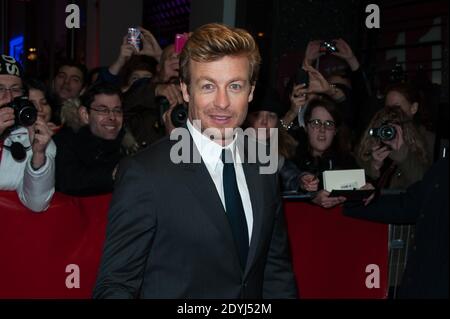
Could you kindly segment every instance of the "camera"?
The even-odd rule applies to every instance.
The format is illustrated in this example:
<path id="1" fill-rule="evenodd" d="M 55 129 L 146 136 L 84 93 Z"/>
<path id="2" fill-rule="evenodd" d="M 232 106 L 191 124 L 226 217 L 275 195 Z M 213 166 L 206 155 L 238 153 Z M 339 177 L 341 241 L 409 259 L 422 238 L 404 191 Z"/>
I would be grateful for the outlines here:
<path id="1" fill-rule="evenodd" d="M 186 122 L 188 117 L 188 111 L 184 104 L 178 104 L 172 109 L 170 117 L 171 122 L 174 127 L 179 127 L 183 126 Z M 161 116 L 170 108 L 170 104 L 166 97 L 162 96 L 158 96 L 156 99 L 156 102 L 159 107 Z"/>
<path id="2" fill-rule="evenodd" d="M 373 128 L 369 130 L 369 134 L 370 136 L 378 138 L 383 141 L 389 141 L 395 138 L 397 132 L 394 126 L 388 124 L 384 124 L 386 125 L 383 125 L 378 128 Z"/>
<path id="3" fill-rule="evenodd" d="M 333 41 L 323 41 L 322 43 L 321 41 L 319 52 L 326 53 L 331 53 L 336 52 L 338 51 L 336 45 L 337 44 Z"/>
<path id="4" fill-rule="evenodd" d="M 11 107 L 14 111 L 15 118 L 15 122 L 13 127 L 22 126 L 27 127 L 33 125 L 36 121 L 38 112 L 33 103 L 29 101 L 27 97 L 21 96 L 22 97 L 17 97 L 12 100 L 9 104 L 5 105 L 5 107 Z"/>

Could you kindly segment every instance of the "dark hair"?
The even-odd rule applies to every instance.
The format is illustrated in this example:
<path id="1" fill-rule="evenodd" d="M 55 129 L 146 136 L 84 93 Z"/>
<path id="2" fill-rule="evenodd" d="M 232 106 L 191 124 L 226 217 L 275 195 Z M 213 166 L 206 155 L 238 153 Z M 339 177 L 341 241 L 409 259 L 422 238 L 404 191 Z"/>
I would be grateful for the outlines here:
<path id="1" fill-rule="evenodd" d="M 304 114 L 304 120 L 306 124 L 311 118 L 313 110 L 318 107 L 322 107 L 326 109 L 331 116 L 332 116 L 338 130 L 342 123 L 342 116 L 335 103 L 335 102 L 324 96 L 319 97 L 321 98 L 315 98 L 308 102 L 307 107 Z"/>
<path id="2" fill-rule="evenodd" d="M 81 106 L 85 106 L 89 110 L 91 105 L 94 100 L 96 95 L 102 94 L 109 95 L 118 95 L 121 100 L 122 100 L 122 93 L 119 87 L 115 85 L 107 83 L 100 83 L 92 86 L 80 97 Z"/>
<path id="3" fill-rule="evenodd" d="M 99 76 L 101 69 L 102 71 L 102 67 L 96 67 L 94 68 L 89 70 L 88 75 L 87 73 L 87 78 L 86 87 L 88 87 L 94 84 L 98 80 L 94 81 L 93 80 L 94 77 L 97 73 Z"/>
<path id="4" fill-rule="evenodd" d="M 158 63 L 153 57 L 142 55 L 133 55 L 127 62 L 123 67 L 120 73 L 121 80 L 123 85 L 127 85 L 130 77 L 133 72 L 137 70 L 146 70 L 150 72 L 155 76 L 156 72 L 156 67 Z"/>
<path id="5" fill-rule="evenodd" d="M 425 100 L 423 94 L 423 92 L 411 84 L 403 83 L 397 83 L 388 86 L 385 91 L 386 98 L 389 92 L 397 92 L 401 94 L 408 102 L 412 104 L 418 102 L 418 111 L 414 114 L 413 119 L 416 125 L 420 125 L 421 124 L 428 128 L 431 126 L 430 116 L 426 109 Z"/>
<path id="6" fill-rule="evenodd" d="M 41 91 L 44 95 L 47 102 L 51 108 L 51 117 L 50 121 L 58 125 L 60 124 L 59 113 L 60 108 L 59 101 L 57 97 L 49 88 L 44 82 L 38 79 L 34 78 L 28 78 L 24 80 L 24 87 L 26 91 L 26 95 L 29 95 L 29 90 L 33 89 Z"/>
<path id="7" fill-rule="evenodd" d="M 83 64 L 79 62 L 72 60 L 64 60 L 58 64 L 57 71 L 56 75 L 63 66 L 75 67 L 75 68 L 79 69 L 82 74 L 82 79 L 83 87 L 87 82 L 87 76 L 88 72 L 87 67 Z"/>
<path id="8" fill-rule="evenodd" d="M 304 122 L 307 123 L 311 118 L 313 110 L 318 107 L 323 107 L 332 117 L 335 123 L 336 127 L 336 134 L 331 145 L 329 149 L 326 153 L 334 153 L 338 159 L 341 163 L 345 162 L 350 154 L 352 146 L 350 142 L 350 131 L 348 127 L 343 123 L 342 115 L 335 102 L 329 98 L 323 95 L 322 95 L 317 98 L 315 98 L 308 102 L 307 107 L 304 114 Z"/>

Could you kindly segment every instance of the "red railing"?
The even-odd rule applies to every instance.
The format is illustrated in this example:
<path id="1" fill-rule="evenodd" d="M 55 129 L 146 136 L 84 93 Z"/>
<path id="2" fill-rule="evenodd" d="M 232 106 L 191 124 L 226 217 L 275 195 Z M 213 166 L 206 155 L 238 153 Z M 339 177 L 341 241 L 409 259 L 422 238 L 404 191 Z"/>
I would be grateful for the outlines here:
<path id="1" fill-rule="evenodd" d="M 0 298 L 90 298 L 94 286 L 104 241 L 110 195 L 82 198 L 76 198 L 57 193 L 54 197 L 52 204 L 46 212 L 37 214 L 31 212 L 22 206 L 14 192 L 0 192 Z M 387 243 L 387 226 L 353 219 L 342 216 L 339 209 L 325 210 L 305 203 L 285 202 L 285 209 L 293 259 L 294 269 L 302 298 L 382 298 L 386 297 Z M 377 264 L 380 269 L 380 288 L 368 289 L 365 284 L 366 278 L 369 274 L 364 271 L 367 264 Z M 79 288 L 76 287 L 76 277 L 79 278 Z"/>

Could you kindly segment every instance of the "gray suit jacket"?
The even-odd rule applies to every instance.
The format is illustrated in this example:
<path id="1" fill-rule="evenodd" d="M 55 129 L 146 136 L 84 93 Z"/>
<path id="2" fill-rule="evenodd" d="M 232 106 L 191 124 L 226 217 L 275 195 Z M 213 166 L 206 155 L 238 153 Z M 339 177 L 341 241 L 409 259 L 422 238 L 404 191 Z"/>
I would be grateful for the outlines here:
<path id="1" fill-rule="evenodd" d="M 287 298 L 297 298 L 296 286 L 292 270 L 286 229 L 276 175 L 259 175 L 258 164 L 243 164 L 244 171 L 251 199 L 254 219 L 253 231 L 246 268 L 242 270 L 230 227 L 218 193 L 204 163 L 194 164 L 174 164 L 170 159 L 170 149 L 176 142 L 165 138 L 133 157 L 125 160 L 121 163 L 110 208 L 105 246 L 93 298 Z"/>

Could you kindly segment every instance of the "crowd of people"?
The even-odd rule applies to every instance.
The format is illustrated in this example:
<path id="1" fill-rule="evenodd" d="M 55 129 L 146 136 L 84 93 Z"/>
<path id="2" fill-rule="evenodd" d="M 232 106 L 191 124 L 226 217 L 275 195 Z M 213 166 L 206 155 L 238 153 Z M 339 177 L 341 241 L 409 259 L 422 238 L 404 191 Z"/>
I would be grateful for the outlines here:
<path id="1" fill-rule="evenodd" d="M 78 62 L 63 61 L 52 79 L 40 82 L 38 75 L 28 76 L 14 58 L 3 54 L 0 58 L 0 190 L 16 191 L 21 202 L 33 212 L 43 212 L 49 207 L 54 191 L 74 196 L 91 196 L 114 192 L 104 256 L 95 295 L 99 297 L 156 297 L 160 296 L 193 297 L 295 297 L 296 291 L 288 258 L 285 232 L 276 184 L 283 190 L 310 195 L 311 203 L 327 209 L 346 203 L 346 197 L 333 197 L 324 189 L 322 173 L 328 170 L 363 168 L 368 182 L 380 189 L 405 189 L 422 179 L 434 161 L 435 137 L 425 121 L 426 103 L 419 91 L 406 82 L 386 84 L 384 104 L 368 123 L 366 106 L 373 97 L 363 69 L 350 46 L 342 39 L 335 39 L 335 52 L 323 52 L 320 40 L 309 42 L 297 73 L 286 88 L 287 100 L 273 88 L 258 84 L 259 54 L 255 42 L 246 31 L 212 24 L 201 27 L 192 34 L 182 52 L 177 54 L 173 44 L 162 49 L 150 31 L 141 28 L 143 48 L 139 50 L 124 37 L 117 58 L 111 65 L 90 70 Z M 278 156 L 277 183 L 270 176 L 252 180 L 245 166 L 236 165 L 231 180 L 221 174 L 228 170 L 225 160 L 220 161 L 220 153 L 233 144 L 233 136 L 205 148 L 206 143 L 192 123 L 196 119 L 202 120 L 202 128 L 246 127 L 267 130 L 263 142 L 271 144 L 270 129 L 277 129 Z M 181 180 L 194 178 L 170 163 L 168 152 L 170 132 L 181 125 L 188 129 L 205 165 L 191 185 L 194 190 L 189 191 Z M 234 255 L 220 255 L 229 248 L 223 242 L 220 249 L 207 246 L 220 241 L 213 228 L 196 213 L 189 217 L 182 217 L 181 213 L 189 202 L 192 212 L 205 209 L 191 198 L 201 193 L 212 195 L 205 207 L 237 217 L 227 220 L 231 227 L 227 235 L 238 246 L 237 263 L 233 265 Z M 327 74 L 316 67 L 328 55 L 333 55 L 346 63 L 346 68 Z M 391 231 L 393 237 L 406 241 L 415 236 L 411 226 L 400 226 Z M 267 207 L 259 218 L 252 188 L 257 184 L 264 197 L 258 197 Z M 380 132 L 381 127 L 391 128 L 392 136 L 385 137 Z M 201 190 L 193 186 L 200 181 L 209 187 Z M 37 112 L 30 111 L 25 101 L 31 102 Z M 263 233 L 261 216 L 267 218 Z M 415 224 L 412 218 L 401 224 Z M 30 124 L 25 121 L 30 117 L 36 119 Z M 261 243 L 251 250 L 255 240 Z M 191 247 L 193 241 L 202 248 Z M 183 233 L 186 224 L 191 229 Z M 171 200 L 174 193 L 180 198 Z M 404 227 L 409 227 L 405 238 Z M 237 156 L 231 147 L 234 160 Z M 222 165 L 218 172 L 217 161 Z"/>

